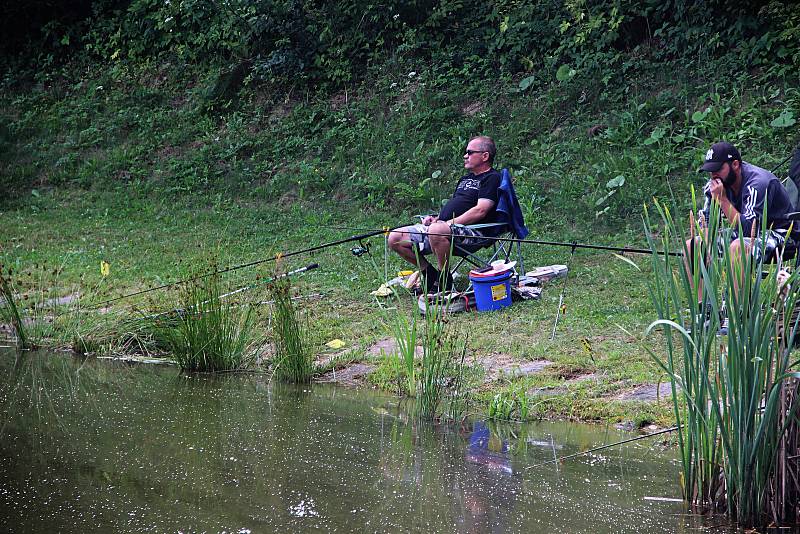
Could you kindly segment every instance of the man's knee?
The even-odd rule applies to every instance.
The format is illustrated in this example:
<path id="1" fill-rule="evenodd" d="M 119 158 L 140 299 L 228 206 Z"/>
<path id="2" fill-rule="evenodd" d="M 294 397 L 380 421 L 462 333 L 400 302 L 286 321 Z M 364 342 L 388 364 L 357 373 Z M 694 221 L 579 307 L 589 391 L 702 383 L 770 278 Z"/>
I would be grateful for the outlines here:
<path id="1" fill-rule="evenodd" d="M 393 231 L 389 233 L 388 240 L 388 246 L 393 250 L 397 250 L 400 248 L 410 248 L 410 239 L 409 234 L 399 231 Z"/>
<path id="2" fill-rule="evenodd" d="M 451 232 L 448 224 L 444 222 L 437 222 L 430 225 L 428 232 L 428 237 L 433 249 L 444 245 L 449 246 Z"/>

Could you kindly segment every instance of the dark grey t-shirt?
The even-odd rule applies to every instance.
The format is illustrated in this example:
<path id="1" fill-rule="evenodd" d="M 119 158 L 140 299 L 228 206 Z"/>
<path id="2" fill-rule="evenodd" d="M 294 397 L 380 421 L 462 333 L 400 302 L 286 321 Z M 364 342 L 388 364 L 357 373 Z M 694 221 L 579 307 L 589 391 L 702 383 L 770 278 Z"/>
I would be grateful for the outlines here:
<path id="1" fill-rule="evenodd" d="M 756 235 L 760 229 L 765 199 L 767 202 L 767 226 L 776 229 L 787 229 L 791 223 L 785 219 L 787 214 L 794 210 L 786 191 L 780 181 L 775 175 L 764 169 L 742 161 L 742 186 L 737 196 L 731 189 L 725 188 L 725 194 L 729 200 L 739 212 L 743 235 L 750 236 L 754 223 Z M 710 181 L 704 188 L 706 200 L 702 213 L 708 221 L 711 204 Z"/>

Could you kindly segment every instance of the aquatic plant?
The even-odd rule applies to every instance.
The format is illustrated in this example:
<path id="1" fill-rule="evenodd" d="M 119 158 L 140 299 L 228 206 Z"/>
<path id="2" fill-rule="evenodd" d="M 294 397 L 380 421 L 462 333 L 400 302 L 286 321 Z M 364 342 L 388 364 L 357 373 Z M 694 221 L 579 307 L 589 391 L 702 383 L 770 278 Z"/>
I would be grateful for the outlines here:
<path id="1" fill-rule="evenodd" d="M 681 479 L 685 500 L 725 512 L 744 525 L 763 525 L 771 519 L 779 524 L 787 520 L 785 514 L 779 512 L 768 490 L 774 483 L 774 476 L 787 468 L 786 442 L 787 428 L 797 421 L 798 402 L 789 398 L 789 389 L 798 387 L 789 379 L 800 377 L 798 362 L 791 362 L 790 353 L 797 330 L 796 308 L 800 275 L 793 272 L 784 285 L 779 282 L 774 270 L 762 275 L 770 266 L 744 252 L 734 258 L 729 249 L 731 238 L 718 214 L 713 209 L 707 235 L 690 217 L 688 229 L 675 219 L 668 208 L 656 202 L 661 221 L 659 230 L 662 239 L 655 241 L 655 228 L 645 210 L 645 228 L 652 254 L 653 275 L 651 297 L 659 318 L 649 326 L 648 333 L 660 327 L 664 334 L 666 354 L 664 358 L 651 354 L 671 379 L 674 415 L 681 430 L 678 437 L 682 466 Z M 728 337 L 720 337 L 722 294 L 727 298 Z M 694 235 L 702 236 L 699 246 L 672 257 L 673 251 L 683 252 L 685 240 Z"/>
<path id="2" fill-rule="evenodd" d="M 21 348 L 27 349 L 45 346 L 65 345 L 81 335 L 81 329 L 85 324 L 93 322 L 93 318 L 82 313 L 82 293 L 90 293 L 92 289 L 66 288 L 61 279 L 64 264 L 54 269 L 40 263 L 18 271 L 13 278 L 11 269 L 0 275 L 0 319 L 11 324 Z"/>
<path id="3" fill-rule="evenodd" d="M 395 339 L 397 350 L 397 356 L 401 363 L 405 380 L 405 387 L 406 393 L 410 396 L 416 396 L 417 386 L 417 368 L 415 359 L 417 347 L 418 335 L 417 314 L 412 312 L 411 315 L 399 312 L 394 315 L 393 328 L 393 334 Z"/>
<path id="4" fill-rule="evenodd" d="M 11 270 L 9 269 L 7 278 L 2 265 L 0 265 L 0 318 L 4 322 L 10 323 L 13 328 L 20 348 L 24 350 L 30 347 L 30 342 L 26 333 L 26 330 L 15 299 L 15 294 L 11 285 Z"/>
<path id="5" fill-rule="evenodd" d="M 510 420 L 515 419 L 514 415 L 517 415 L 516 419 L 523 421 L 527 420 L 530 410 L 530 402 L 524 387 L 520 386 L 515 386 L 504 390 L 496 394 L 490 399 L 487 411 L 487 414 L 490 419 L 503 420 Z"/>
<path id="6" fill-rule="evenodd" d="M 244 366 L 254 357 L 256 349 L 261 345 L 255 329 L 255 307 L 247 304 L 234 305 L 223 300 L 219 275 L 194 278 L 179 290 L 178 306 L 175 311 L 155 318 L 154 325 L 157 336 L 182 370 L 212 372 L 238 369 Z"/>
<path id="7" fill-rule="evenodd" d="M 276 350 L 274 373 L 275 378 L 281 381 L 296 383 L 306 383 L 310 382 L 314 370 L 313 365 L 313 355 L 309 349 L 307 328 L 299 317 L 291 298 L 291 283 L 288 277 L 277 277 L 269 287 L 269 291 L 274 301 L 273 321 L 272 328 Z"/>

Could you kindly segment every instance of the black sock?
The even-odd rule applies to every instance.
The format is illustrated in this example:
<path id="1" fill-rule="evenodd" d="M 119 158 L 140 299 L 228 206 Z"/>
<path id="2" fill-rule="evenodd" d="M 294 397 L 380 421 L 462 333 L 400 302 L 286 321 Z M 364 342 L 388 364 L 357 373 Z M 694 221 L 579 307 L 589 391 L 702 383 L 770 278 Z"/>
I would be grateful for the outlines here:
<path id="1" fill-rule="evenodd" d="M 428 287 L 432 287 L 434 284 L 438 284 L 440 274 L 439 271 L 430 264 L 429 263 L 424 272 L 424 277 Z"/>

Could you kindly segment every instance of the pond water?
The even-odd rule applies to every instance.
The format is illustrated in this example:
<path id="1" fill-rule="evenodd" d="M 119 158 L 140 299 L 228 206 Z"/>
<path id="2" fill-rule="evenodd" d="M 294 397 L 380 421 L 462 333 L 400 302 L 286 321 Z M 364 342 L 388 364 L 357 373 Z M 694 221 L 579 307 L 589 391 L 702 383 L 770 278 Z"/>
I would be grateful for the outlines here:
<path id="1" fill-rule="evenodd" d="M 670 532 L 692 530 L 699 520 L 687 514 L 682 503 L 649 499 L 679 497 L 676 454 L 645 440 L 554 465 L 528 468 L 553 458 L 630 437 L 612 429 L 586 425 L 540 423 L 523 425 L 471 421 L 458 426 L 416 423 L 406 415 L 406 405 L 391 396 L 324 385 L 297 387 L 269 383 L 266 377 L 253 375 L 187 376 L 168 366 L 137 366 L 93 360 L 82 362 L 67 356 L 33 353 L 16 362 L 14 353 L 0 352 L 0 532 L 204 532 L 255 533 L 279 531 L 402 532 Z"/>

